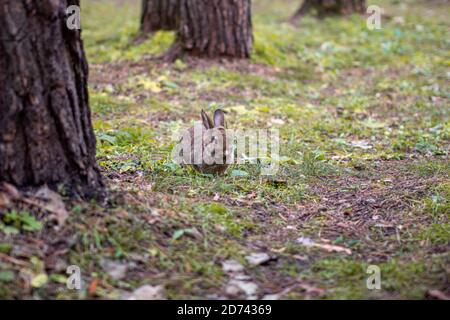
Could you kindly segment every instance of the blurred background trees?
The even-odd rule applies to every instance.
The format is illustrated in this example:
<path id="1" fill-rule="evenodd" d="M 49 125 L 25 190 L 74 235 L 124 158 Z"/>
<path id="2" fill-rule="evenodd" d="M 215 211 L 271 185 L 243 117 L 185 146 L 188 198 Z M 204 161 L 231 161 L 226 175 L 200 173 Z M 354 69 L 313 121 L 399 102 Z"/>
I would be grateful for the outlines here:
<path id="1" fill-rule="evenodd" d="M 250 58 L 253 40 L 252 32 L 251 5 L 251 0 L 142 0 L 141 37 L 160 30 L 177 30 L 177 41 L 166 55 L 167 60 L 172 61 L 185 54 L 211 58 L 218 57 L 241 58 Z"/>
<path id="2" fill-rule="evenodd" d="M 291 18 L 291 22 L 296 22 L 303 16 L 312 12 L 315 12 L 319 18 L 324 17 L 328 15 L 345 15 L 354 13 L 358 13 L 363 14 L 366 10 L 366 0 L 304 0 L 301 6 Z"/>
<path id="3" fill-rule="evenodd" d="M 180 0 L 180 23 L 178 39 L 178 44 L 182 53 L 186 53 L 192 55 L 211 58 L 218 57 L 243 58 L 249 58 L 252 50 L 253 37 L 252 35 L 251 0 Z"/>
<path id="4" fill-rule="evenodd" d="M 179 18 L 180 14 L 179 10 L 180 0 L 142 0 L 141 24 L 140 29 L 143 34 L 155 32 L 161 30 L 177 30 L 179 25 Z"/>

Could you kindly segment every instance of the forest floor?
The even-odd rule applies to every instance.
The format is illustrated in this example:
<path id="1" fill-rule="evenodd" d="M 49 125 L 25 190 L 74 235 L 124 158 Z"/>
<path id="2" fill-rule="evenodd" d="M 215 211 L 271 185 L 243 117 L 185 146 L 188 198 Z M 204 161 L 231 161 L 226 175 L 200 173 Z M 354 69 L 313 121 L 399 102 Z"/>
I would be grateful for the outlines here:
<path id="1" fill-rule="evenodd" d="M 361 17 L 317 19 L 305 17 L 297 28 L 283 22 L 296 9 L 297 1 L 266 0 L 254 1 L 255 48 L 251 62 L 205 61 L 190 59 L 167 65 L 154 58 L 169 48 L 174 38 L 171 32 L 162 32 L 145 42 L 133 45 L 139 22 L 139 1 L 82 1 L 83 36 L 90 64 L 90 100 L 98 143 L 98 160 L 110 192 L 106 203 L 66 201 L 70 216 L 59 229 L 27 213 L 10 214 L 0 219 L 0 298 L 88 298 L 111 299 L 127 297 L 145 284 L 158 289 L 146 292 L 152 297 L 195 299 L 263 298 L 294 299 L 404 299 L 441 298 L 450 296 L 450 256 L 449 71 L 450 56 L 448 5 L 422 1 L 378 1 L 389 17 L 383 19 L 382 29 L 370 31 Z M 218 107 L 224 107 L 230 128 L 276 128 L 280 131 L 281 145 L 278 175 L 273 179 L 261 178 L 257 164 L 233 165 L 224 176 L 205 176 L 172 164 L 172 131 L 197 121 L 202 108 L 210 112 Z M 66 269 L 70 264 L 80 266 L 83 286 L 79 291 L 66 289 Z M 380 267 L 381 290 L 369 290 L 366 284 L 370 265 Z"/>

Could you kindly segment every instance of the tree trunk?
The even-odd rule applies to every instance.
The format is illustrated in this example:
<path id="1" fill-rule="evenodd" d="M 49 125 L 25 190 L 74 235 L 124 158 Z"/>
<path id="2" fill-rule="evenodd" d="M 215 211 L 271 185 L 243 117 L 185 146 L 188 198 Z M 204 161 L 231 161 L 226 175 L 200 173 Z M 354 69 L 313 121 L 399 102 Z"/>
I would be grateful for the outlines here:
<path id="1" fill-rule="evenodd" d="M 304 0 L 302 5 L 293 16 L 291 19 L 292 22 L 295 22 L 303 16 L 311 11 L 315 10 L 319 18 L 322 18 L 329 15 L 346 15 L 356 13 L 364 14 L 366 10 L 366 0 Z"/>
<path id="2" fill-rule="evenodd" d="M 201 57 L 214 58 L 218 57 L 241 58 L 249 58 L 251 54 L 253 41 L 252 31 L 251 10 L 251 0 L 180 0 L 180 21 L 179 32 L 177 42 L 168 55 L 170 60 L 181 54 L 187 54 Z"/>
<path id="3" fill-rule="evenodd" d="M 141 28 L 141 32 L 144 34 L 152 33 L 161 30 L 177 30 L 179 23 L 179 4 L 180 0 L 142 0 Z"/>
<path id="4" fill-rule="evenodd" d="M 0 181 L 5 181 L 20 187 L 47 185 L 54 189 L 61 184 L 69 188 L 70 193 L 89 197 L 97 195 L 103 186 L 100 173 L 95 160 L 96 142 L 90 116 L 87 85 L 88 67 L 79 30 L 69 30 L 66 24 L 66 8 L 71 5 L 79 5 L 79 0 L 48 0 L 32 1 L 0 0 Z"/>

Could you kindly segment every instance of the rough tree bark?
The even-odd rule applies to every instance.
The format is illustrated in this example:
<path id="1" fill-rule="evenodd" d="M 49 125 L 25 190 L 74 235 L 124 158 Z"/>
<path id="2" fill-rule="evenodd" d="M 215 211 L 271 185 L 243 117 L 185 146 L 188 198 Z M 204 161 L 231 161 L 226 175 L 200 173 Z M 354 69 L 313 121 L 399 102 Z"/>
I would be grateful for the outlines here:
<path id="1" fill-rule="evenodd" d="M 142 0 L 141 27 L 140 25 L 141 33 L 146 34 L 155 32 L 161 30 L 169 30 L 167 31 L 177 30 L 179 25 L 179 4 L 180 0 Z"/>
<path id="2" fill-rule="evenodd" d="M 166 57 L 168 60 L 172 60 L 181 55 L 186 54 L 202 57 L 213 58 L 219 57 L 240 58 L 250 58 L 253 43 L 251 13 L 251 0 L 180 0 L 180 16 L 177 40 L 175 44 Z"/>
<path id="3" fill-rule="evenodd" d="M 79 30 L 69 30 L 66 25 L 66 8 L 71 5 L 79 5 L 79 0 L 48 0 L 32 1 L 0 0 L 0 181 L 5 181 L 20 187 L 37 186 L 45 184 L 55 189 L 60 183 L 70 188 L 71 193 L 89 197 L 99 195 L 103 185 L 100 173 L 95 160 L 96 142 L 90 116 L 87 85 L 88 67 Z"/>
<path id="4" fill-rule="evenodd" d="M 322 18 L 328 15 L 345 15 L 354 13 L 358 13 L 363 14 L 366 10 L 366 0 L 304 0 L 303 3 L 297 11 L 291 18 L 291 21 L 294 22 L 298 21 L 301 17 L 305 15 L 312 11 L 316 11 L 319 18 Z"/>

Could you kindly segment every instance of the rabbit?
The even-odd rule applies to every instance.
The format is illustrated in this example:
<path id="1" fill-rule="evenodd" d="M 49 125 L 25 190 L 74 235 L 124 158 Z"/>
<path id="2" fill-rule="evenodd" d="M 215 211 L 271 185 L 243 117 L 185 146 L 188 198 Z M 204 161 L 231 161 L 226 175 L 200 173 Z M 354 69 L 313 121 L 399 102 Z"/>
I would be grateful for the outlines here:
<path id="1" fill-rule="evenodd" d="M 228 167 L 227 160 L 228 150 L 228 146 L 226 130 L 225 114 L 222 109 L 217 109 L 214 113 L 213 120 L 206 114 L 204 110 L 201 111 L 201 116 L 202 122 L 201 129 L 196 131 L 194 127 L 189 128 L 188 132 L 191 143 L 191 152 L 189 157 L 190 161 L 188 165 L 200 173 L 209 174 L 224 174 Z M 216 142 L 216 137 L 208 130 L 215 130 L 221 135 L 222 139 L 223 158 L 222 161 L 215 161 L 211 164 L 206 163 L 203 157 L 201 157 L 201 163 L 199 164 L 194 162 L 194 152 L 195 150 L 194 145 L 198 139 L 201 139 L 202 154 L 200 156 L 204 156 L 205 150 L 208 146 L 213 147 L 211 144 Z M 214 151 L 211 156 L 215 156 Z M 197 135 L 201 134 L 201 136 Z"/>

